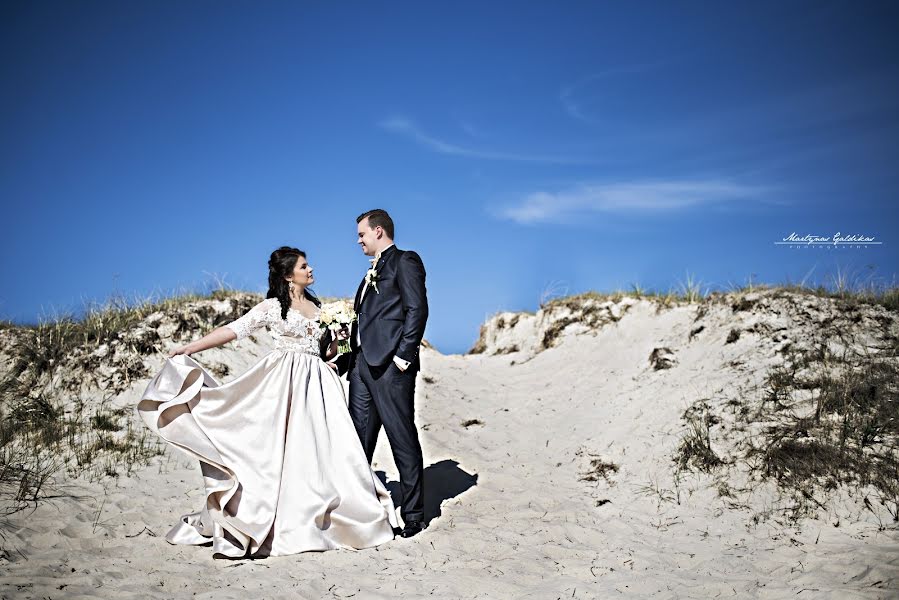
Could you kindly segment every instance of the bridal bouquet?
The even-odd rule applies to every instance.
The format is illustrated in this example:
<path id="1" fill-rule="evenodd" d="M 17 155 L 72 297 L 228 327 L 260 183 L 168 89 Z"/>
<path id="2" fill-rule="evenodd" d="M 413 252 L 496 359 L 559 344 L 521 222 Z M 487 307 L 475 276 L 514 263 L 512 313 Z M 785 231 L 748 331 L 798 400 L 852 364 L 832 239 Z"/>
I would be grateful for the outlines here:
<path id="1" fill-rule="evenodd" d="M 320 312 L 320 321 L 323 328 L 327 327 L 332 333 L 335 333 L 344 327 L 348 327 L 358 318 L 350 302 L 346 300 L 340 300 L 322 305 Z M 347 340 L 339 341 L 338 348 L 339 353 L 345 353 L 350 351 L 350 342 Z"/>

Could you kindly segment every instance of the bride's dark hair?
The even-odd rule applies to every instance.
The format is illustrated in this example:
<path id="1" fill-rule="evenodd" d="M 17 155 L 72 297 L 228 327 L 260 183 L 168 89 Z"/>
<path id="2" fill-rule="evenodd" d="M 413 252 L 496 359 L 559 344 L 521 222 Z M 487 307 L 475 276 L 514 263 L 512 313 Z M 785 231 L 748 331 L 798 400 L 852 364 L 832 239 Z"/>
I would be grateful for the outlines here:
<path id="1" fill-rule="evenodd" d="M 269 286 L 266 298 L 277 298 L 281 305 L 281 313 L 282 319 L 286 319 L 291 302 L 287 277 L 292 274 L 299 257 L 306 258 L 306 253 L 296 248 L 283 246 L 272 252 L 269 261 L 269 274 L 268 278 Z M 307 287 L 303 295 L 317 306 L 321 307 L 321 302 Z"/>

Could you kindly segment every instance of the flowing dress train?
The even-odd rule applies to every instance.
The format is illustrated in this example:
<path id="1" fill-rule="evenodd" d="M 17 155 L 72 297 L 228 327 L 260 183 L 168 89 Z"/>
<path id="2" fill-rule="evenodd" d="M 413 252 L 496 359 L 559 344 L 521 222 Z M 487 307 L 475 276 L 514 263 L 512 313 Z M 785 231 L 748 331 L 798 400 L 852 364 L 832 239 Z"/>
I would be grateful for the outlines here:
<path id="1" fill-rule="evenodd" d="M 205 488 L 205 502 L 201 510 L 182 516 L 179 522 L 165 537 L 173 544 L 212 544 L 214 554 L 230 557 L 275 556 L 340 548 L 368 548 L 391 540 L 398 522 L 390 495 L 370 467 L 348 411 L 343 384 L 333 370 L 320 358 L 320 343 L 323 332 L 318 322 L 290 309 L 286 320 L 282 318 L 278 299 L 267 299 L 227 326 L 241 338 L 267 325 L 276 341 L 275 348 L 235 380 L 221 384 L 195 360 L 182 354 L 167 360 L 160 372 L 152 379 L 136 408 L 147 426 L 174 447 L 199 460 Z"/>

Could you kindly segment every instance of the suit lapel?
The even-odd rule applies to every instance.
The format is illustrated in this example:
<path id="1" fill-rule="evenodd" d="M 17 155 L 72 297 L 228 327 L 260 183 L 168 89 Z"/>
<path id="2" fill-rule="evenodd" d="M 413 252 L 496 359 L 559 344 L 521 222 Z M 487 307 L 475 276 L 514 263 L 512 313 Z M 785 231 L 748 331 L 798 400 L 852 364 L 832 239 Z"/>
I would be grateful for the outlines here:
<path id="1" fill-rule="evenodd" d="M 364 277 L 358 288 L 355 296 L 354 307 L 354 311 L 358 313 L 360 306 L 360 297 L 363 289 L 365 285 L 365 280 Z"/>
<path id="2" fill-rule="evenodd" d="M 365 295 L 360 298 L 363 290 L 366 284 L 364 277 L 357 291 L 356 296 L 354 310 L 358 312 L 365 297 L 369 296 L 375 289 L 365 290 Z M 379 272 L 386 263 L 387 258 L 391 256 L 396 250 L 396 246 L 394 245 L 384 251 L 376 264 L 375 264 L 374 269 Z"/>

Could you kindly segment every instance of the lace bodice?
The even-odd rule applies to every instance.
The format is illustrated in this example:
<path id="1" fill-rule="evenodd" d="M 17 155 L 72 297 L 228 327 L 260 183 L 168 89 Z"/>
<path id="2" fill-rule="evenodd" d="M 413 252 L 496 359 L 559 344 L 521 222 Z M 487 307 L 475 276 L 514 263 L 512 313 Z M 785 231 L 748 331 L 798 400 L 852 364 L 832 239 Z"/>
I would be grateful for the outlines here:
<path id="1" fill-rule="evenodd" d="M 278 350 L 302 352 L 320 356 L 320 341 L 325 331 L 320 325 L 318 318 L 310 319 L 293 309 L 288 310 L 286 320 L 281 318 L 281 306 L 278 298 L 268 298 L 255 306 L 241 317 L 230 323 L 225 325 L 235 333 L 238 339 L 242 339 L 266 325 L 275 341 L 275 348 Z"/>

